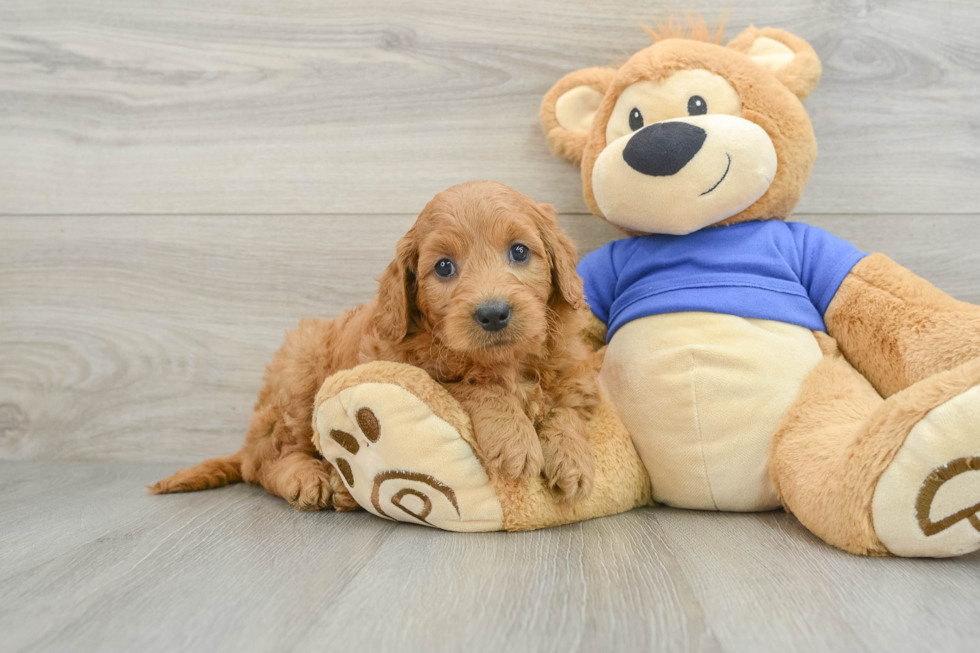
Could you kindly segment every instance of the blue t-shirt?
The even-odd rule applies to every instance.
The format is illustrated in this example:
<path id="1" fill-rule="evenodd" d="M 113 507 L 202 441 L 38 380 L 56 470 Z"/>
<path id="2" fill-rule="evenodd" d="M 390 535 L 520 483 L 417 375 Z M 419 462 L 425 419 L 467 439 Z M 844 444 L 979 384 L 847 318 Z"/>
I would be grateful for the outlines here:
<path id="1" fill-rule="evenodd" d="M 754 221 L 722 227 L 710 227 L 682 236 L 656 234 L 614 241 L 585 256 L 578 266 L 591 310 L 608 328 L 607 341 L 625 324 L 641 317 L 674 312 L 701 311 L 785 322 L 825 332 L 823 315 L 846 275 L 865 254 L 824 230 L 800 223 L 776 221 Z"/>

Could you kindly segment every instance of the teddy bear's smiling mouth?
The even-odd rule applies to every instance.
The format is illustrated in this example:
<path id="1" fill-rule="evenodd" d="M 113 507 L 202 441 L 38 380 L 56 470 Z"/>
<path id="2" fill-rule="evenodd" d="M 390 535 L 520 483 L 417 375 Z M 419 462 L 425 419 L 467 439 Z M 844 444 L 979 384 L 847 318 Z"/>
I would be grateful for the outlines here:
<path id="1" fill-rule="evenodd" d="M 728 160 L 725 172 L 719 180 L 710 188 L 706 191 L 700 194 L 699 196 L 704 196 L 710 193 L 718 187 L 724 180 L 727 176 L 730 170 L 731 166 L 731 155 L 726 152 L 726 156 Z"/>

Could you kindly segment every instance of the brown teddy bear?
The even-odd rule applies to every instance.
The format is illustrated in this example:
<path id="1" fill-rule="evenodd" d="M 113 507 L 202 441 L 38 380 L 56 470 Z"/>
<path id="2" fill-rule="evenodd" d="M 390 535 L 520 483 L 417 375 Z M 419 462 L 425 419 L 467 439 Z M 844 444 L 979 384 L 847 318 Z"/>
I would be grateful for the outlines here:
<path id="1" fill-rule="evenodd" d="M 349 490 L 361 506 L 381 516 L 456 530 L 530 529 L 609 514 L 654 501 L 697 509 L 747 511 L 785 508 L 827 543 L 863 555 L 952 556 L 980 549 L 980 308 L 954 300 L 879 253 L 868 256 L 820 229 L 785 221 L 800 198 L 816 154 L 816 140 L 801 100 L 815 89 L 822 67 L 808 43 L 784 31 L 751 27 L 724 47 L 702 27 L 690 38 L 668 30 L 618 68 L 589 68 L 564 76 L 546 96 L 540 111 L 550 149 L 581 166 L 584 196 L 591 211 L 632 235 L 589 254 L 580 265 L 600 347 L 608 341 L 600 378 L 606 402 L 590 426 L 598 473 L 592 497 L 573 505 L 559 503 L 539 484 L 506 483 L 487 474 L 473 448 L 468 418 L 454 401 L 420 370 L 378 362 L 328 378 L 317 397 L 314 441 L 329 462 L 347 456 L 324 435 L 334 428 L 358 433 L 362 453 L 348 461 L 354 472 Z M 366 406 L 377 412 L 385 436 L 372 442 L 357 431 L 356 412 Z"/>

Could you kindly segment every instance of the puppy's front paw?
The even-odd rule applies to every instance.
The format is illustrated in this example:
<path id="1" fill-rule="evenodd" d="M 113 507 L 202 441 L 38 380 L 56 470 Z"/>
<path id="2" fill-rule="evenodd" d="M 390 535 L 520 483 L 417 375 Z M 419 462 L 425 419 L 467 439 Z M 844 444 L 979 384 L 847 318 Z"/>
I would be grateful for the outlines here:
<path id="1" fill-rule="evenodd" d="M 283 496 L 291 506 L 300 511 L 318 511 L 331 507 L 333 492 L 329 471 L 322 460 L 311 459 L 309 463 L 297 468 L 290 477 Z"/>
<path id="2" fill-rule="evenodd" d="M 532 424 L 528 419 L 525 423 L 519 422 L 506 425 L 496 424 L 492 426 L 485 424 L 477 426 L 475 435 L 483 450 L 489 467 L 507 480 L 532 479 L 540 475 L 544 461 L 544 457 L 539 440 Z"/>
<path id="3" fill-rule="evenodd" d="M 347 512 L 359 510 L 360 506 L 347 489 L 340 477 L 340 474 L 335 471 L 331 476 L 331 485 L 332 493 L 331 502 L 335 510 L 339 512 Z"/>
<path id="4" fill-rule="evenodd" d="M 595 472 L 595 460 L 589 445 L 583 438 L 569 437 L 565 434 L 550 434 L 542 433 L 542 444 L 544 455 L 544 472 L 549 488 L 558 494 L 560 499 L 568 501 L 580 500 L 588 497 L 592 490 Z"/>

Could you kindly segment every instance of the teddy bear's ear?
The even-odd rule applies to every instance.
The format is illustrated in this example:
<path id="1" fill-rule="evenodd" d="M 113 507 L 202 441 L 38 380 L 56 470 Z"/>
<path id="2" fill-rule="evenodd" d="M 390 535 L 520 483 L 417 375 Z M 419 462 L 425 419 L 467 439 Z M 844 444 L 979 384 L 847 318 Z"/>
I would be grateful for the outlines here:
<path id="1" fill-rule="evenodd" d="M 759 64 L 773 72 L 780 81 L 801 100 L 808 96 L 816 87 L 822 71 L 820 62 L 813 48 L 804 40 L 783 30 L 772 28 L 757 28 L 751 26 L 728 43 L 727 47 L 743 53 Z"/>
<path id="2" fill-rule="evenodd" d="M 605 94 L 606 89 L 616 75 L 616 70 L 611 68 L 588 68 L 571 73 L 559 80 L 546 95 L 540 108 L 540 118 L 546 134 L 549 147 L 552 152 L 569 160 L 576 164 L 580 164 L 595 114 Z"/>

